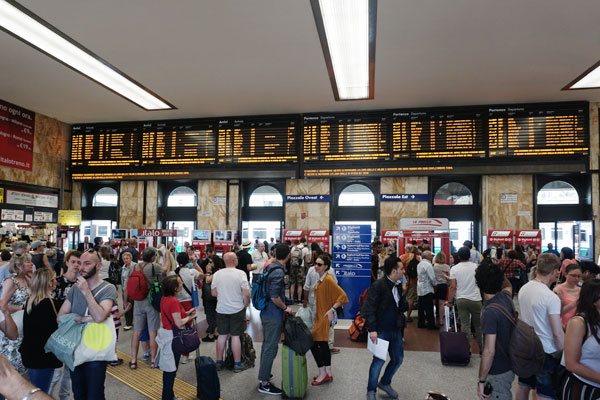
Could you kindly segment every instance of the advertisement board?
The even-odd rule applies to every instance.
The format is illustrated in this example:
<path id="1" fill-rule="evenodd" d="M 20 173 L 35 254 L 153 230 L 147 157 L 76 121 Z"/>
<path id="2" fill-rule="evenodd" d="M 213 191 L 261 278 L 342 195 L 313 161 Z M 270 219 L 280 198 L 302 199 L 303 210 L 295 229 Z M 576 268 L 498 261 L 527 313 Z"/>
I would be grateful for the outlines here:
<path id="1" fill-rule="evenodd" d="M 541 230 L 517 230 L 515 237 L 516 244 L 520 244 L 524 246 L 528 246 L 530 244 L 535 244 L 537 249 L 540 250 L 542 247 L 542 237 Z"/>
<path id="2" fill-rule="evenodd" d="M 82 214 L 81 210 L 58 210 L 58 224 L 64 226 L 77 226 L 81 225 L 82 218 Z"/>
<path id="3" fill-rule="evenodd" d="M 449 220 L 446 218 L 401 218 L 399 226 L 399 230 L 431 230 L 429 231 L 438 230 L 449 230 Z"/>
<path id="4" fill-rule="evenodd" d="M 285 229 L 284 228 L 282 241 L 284 242 L 288 240 L 292 242 L 292 245 L 296 239 L 299 241 L 302 237 L 305 237 L 305 230 L 293 229 Z"/>
<path id="5" fill-rule="evenodd" d="M 6 190 L 6 203 L 30 206 L 39 207 L 54 208 L 58 208 L 58 195 L 31 192 L 11 190 Z"/>
<path id="6" fill-rule="evenodd" d="M 512 245 L 514 243 L 513 236 L 513 230 L 497 230 L 493 229 L 488 231 L 488 235 L 487 239 L 488 247 L 497 241 L 501 244 L 508 242 Z"/>
<path id="7" fill-rule="evenodd" d="M 35 127 L 35 113 L 7 102 L 0 100 L 0 165 L 23 170 L 32 171 L 33 163 L 34 135 Z"/>

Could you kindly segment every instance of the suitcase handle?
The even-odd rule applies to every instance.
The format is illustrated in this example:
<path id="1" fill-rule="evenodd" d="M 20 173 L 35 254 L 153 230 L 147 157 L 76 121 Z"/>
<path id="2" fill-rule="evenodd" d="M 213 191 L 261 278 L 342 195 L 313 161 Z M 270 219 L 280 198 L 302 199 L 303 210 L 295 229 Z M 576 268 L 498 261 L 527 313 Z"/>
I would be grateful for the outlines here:
<path id="1" fill-rule="evenodd" d="M 455 307 L 451 307 L 446 305 L 444 305 L 445 309 L 445 324 L 446 332 L 450 332 L 450 310 L 452 310 L 452 313 L 454 321 L 454 332 L 458 332 L 456 318 Z"/>

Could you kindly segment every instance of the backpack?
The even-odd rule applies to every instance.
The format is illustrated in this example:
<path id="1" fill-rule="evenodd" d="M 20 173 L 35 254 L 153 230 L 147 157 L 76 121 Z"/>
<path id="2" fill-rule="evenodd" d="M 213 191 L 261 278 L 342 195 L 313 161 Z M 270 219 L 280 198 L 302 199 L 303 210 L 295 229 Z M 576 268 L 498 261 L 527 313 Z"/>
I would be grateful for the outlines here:
<path id="1" fill-rule="evenodd" d="M 416 279 L 418 277 L 417 268 L 419 262 L 418 261 L 415 256 L 409 261 L 406 272 L 408 278 L 412 279 Z"/>
<path id="2" fill-rule="evenodd" d="M 543 346 L 533 327 L 524 322 L 515 315 L 511 316 L 507 310 L 498 304 L 490 304 L 489 307 L 499 310 L 509 319 L 514 326 L 510 338 L 508 356 L 511 362 L 511 370 L 518 376 L 523 378 L 538 374 L 542 371 L 545 357 Z M 507 356 L 505 350 L 500 346 L 503 353 Z"/>
<path id="3" fill-rule="evenodd" d="M 366 299 L 367 295 L 369 289 L 366 289 L 359 297 L 359 309 L 362 309 L 362 307 Z"/>
<path id="4" fill-rule="evenodd" d="M 302 255 L 302 249 L 301 249 L 297 246 L 296 246 L 292 248 L 292 249 L 290 257 L 290 264 L 291 268 L 296 268 L 302 266 L 303 262 Z"/>
<path id="5" fill-rule="evenodd" d="M 149 291 L 147 284 L 147 281 L 142 271 L 144 267 L 140 269 L 136 268 L 140 265 L 135 265 L 131 274 L 128 279 L 126 287 L 127 289 L 127 294 L 128 298 L 138 301 L 144 300 L 148 297 Z"/>
<path id="6" fill-rule="evenodd" d="M 366 320 L 361 315 L 360 310 L 354 318 L 349 328 L 348 329 L 348 333 L 350 340 L 357 342 L 367 342 L 368 332 L 366 325 Z"/>
<path id="7" fill-rule="evenodd" d="M 252 288 L 251 295 L 252 305 L 258 310 L 263 310 L 267 304 L 270 300 L 268 296 L 266 287 L 269 274 L 273 271 L 279 269 L 283 270 L 283 267 L 276 266 L 271 269 L 267 272 L 263 272 L 262 274 L 258 274 L 256 281 L 252 284 Z"/>
<path id="8" fill-rule="evenodd" d="M 243 333 L 240 337 L 241 345 L 241 361 L 243 366 L 247 368 L 252 368 L 255 366 L 256 354 L 251 337 L 247 333 Z M 231 336 L 228 340 L 228 345 L 225 354 L 224 362 L 223 367 L 232 370 L 234 369 L 234 359 L 231 344 Z"/>
<path id="9" fill-rule="evenodd" d="M 154 273 L 154 265 L 152 265 L 153 276 L 154 278 L 150 290 L 150 297 L 151 303 L 154 309 L 160 312 L 161 311 L 160 304 L 163 296 L 161 280 L 159 280 L 160 275 Z"/>
<path id="10" fill-rule="evenodd" d="M 301 318 L 296 316 L 288 316 L 284 323 L 284 344 L 300 355 L 305 355 L 310 350 L 313 345 L 313 337 L 311 332 Z"/>

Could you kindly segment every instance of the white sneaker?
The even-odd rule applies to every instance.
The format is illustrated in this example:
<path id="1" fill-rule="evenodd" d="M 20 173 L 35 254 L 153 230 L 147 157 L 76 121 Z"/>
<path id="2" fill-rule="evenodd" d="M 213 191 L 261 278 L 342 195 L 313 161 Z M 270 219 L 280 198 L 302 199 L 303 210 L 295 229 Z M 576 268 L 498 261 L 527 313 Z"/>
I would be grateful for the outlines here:
<path id="1" fill-rule="evenodd" d="M 188 363 L 190 359 L 189 356 L 182 356 L 181 361 L 182 364 L 184 364 Z"/>

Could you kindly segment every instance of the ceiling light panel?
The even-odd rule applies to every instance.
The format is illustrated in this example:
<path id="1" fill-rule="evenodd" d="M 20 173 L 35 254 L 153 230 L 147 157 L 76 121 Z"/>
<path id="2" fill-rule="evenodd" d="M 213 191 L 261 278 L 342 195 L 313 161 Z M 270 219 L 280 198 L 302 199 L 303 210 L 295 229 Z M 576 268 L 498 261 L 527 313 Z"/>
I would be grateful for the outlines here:
<path id="1" fill-rule="evenodd" d="M 348 100 L 373 99 L 375 42 L 376 30 L 376 0 L 311 0 L 314 15 L 333 89 L 336 100 Z"/>
<path id="2" fill-rule="evenodd" d="M 599 61 L 562 89 L 564 90 L 585 89 L 596 89 L 600 88 L 600 61 Z"/>
<path id="3" fill-rule="evenodd" d="M 109 89 L 146 110 L 160 110 L 175 109 L 175 107 L 145 88 L 110 64 L 83 47 L 17 3 L 11 0 L 0 0 L 0 27 L 7 32 L 59 61 Z"/>

